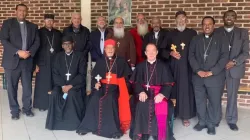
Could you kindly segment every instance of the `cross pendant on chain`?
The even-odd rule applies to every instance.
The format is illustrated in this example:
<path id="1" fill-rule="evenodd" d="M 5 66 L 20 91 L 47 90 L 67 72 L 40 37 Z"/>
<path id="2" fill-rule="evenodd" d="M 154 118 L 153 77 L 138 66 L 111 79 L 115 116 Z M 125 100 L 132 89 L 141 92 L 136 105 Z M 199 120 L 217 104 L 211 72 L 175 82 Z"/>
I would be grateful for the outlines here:
<path id="1" fill-rule="evenodd" d="M 147 92 L 150 87 L 149 82 L 146 86 L 147 90 Z"/>
<path id="2" fill-rule="evenodd" d="M 69 73 L 65 74 L 67 77 L 67 81 L 69 81 L 69 77 L 72 75 L 68 72 Z"/>

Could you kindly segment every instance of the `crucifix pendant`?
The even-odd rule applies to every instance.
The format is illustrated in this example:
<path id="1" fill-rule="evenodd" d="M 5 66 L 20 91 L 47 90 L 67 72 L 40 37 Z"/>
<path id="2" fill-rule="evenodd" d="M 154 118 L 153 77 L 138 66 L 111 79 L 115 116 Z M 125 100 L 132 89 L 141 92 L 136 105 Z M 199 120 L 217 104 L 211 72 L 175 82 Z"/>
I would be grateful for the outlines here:
<path id="1" fill-rule="evenodd" d="M 53 53 L 54 51 L 54 49 L 52 48 L 50 48 L 50 52 Z"/>
<path id="2" fill-rule="evenodd" d="M 108 83 L 109 84 L 111 77 L 112 79 L 111 72 L 108 72 L 108 76 L 106 76 Z"/>
<path id="3" fill-rule="evenodd" d="M 69 73 L 65 74 L 67 78 L 67 81 L 69 81 L 69 77 L 72 75 L 68 72 Z"/>
<path id="4" fill-rule="evenodd" d="M 117 42 L 117 45 L 119 49 L 120 42 Z"/>
<path id="5" fill-rule="evenodd" d="M 149 83 L 148 82 L 146 86 L 147 90 L 147 92 L 150 87 Z"/>

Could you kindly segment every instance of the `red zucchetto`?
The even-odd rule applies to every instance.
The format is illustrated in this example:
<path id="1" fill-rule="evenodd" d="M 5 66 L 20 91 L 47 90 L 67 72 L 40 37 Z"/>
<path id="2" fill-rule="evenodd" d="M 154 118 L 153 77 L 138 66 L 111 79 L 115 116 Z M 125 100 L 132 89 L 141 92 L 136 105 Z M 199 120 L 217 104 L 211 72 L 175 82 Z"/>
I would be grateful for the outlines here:
<path id="1" fill-rule="evenodd" d="M 107 39 L 106 41 L 105 39 L 104 46 L 105 47 L 109 45 L 115 46 L 116 44 L 115 40 L 111 39 Z"/>

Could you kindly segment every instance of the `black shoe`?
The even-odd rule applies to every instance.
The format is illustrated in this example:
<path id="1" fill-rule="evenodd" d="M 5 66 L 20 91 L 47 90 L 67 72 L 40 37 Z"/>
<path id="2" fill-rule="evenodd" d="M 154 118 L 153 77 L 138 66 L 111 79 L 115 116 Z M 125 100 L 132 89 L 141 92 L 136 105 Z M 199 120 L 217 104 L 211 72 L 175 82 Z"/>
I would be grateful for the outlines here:
<path id="1" fill-rule="evenodd" d="M 206 128 L 206 125 L 200 125 L 199 123 L 195 125 L 193 129 L 197 131 L 201 131 L 202 129 Z"/>
<path id="2" fill-rule="evenodd" d="M 39 109 L 40 113 L 41 112 L 47 111 L 44 109 Z"/>
<path id="3" fill-rule="evenodd" d="M 215 127 L 219 127 L 219 124 L 221 123 L 219 123 L 215 125 Z"/>
<path id="4" fill-rule="evenodd" d="M 238 131 L 238 126 L 235 124 L 229 124 L 231 123 L 228 124 L 230 129 L 233 131 Z"/>
<path id="5" fill-rule="evenodd" d="M 33 117 L 34 115 L 34 113 L 30 110 L 31 111 L 23 112 L 23 114 L 24 114 L 28 117 Z"/>
<path id="6" fill-rule="evenodd" d="M 79 131 L 78 135 L 82 136 L 87 134 L 88 133 L 80 132 Z"/>
<path id="7" fill-rule="evenodd" d="M 19 120 L 20 119 L 19 114 L 17 115 L 12 115 L 11 118 L 13 120 Z"/>
<path id="8" fill-rule="evenodd" d="M 215 135 L 216 134 L 215 127 L 208 127 L 207 134 L 211 135 Z"/>

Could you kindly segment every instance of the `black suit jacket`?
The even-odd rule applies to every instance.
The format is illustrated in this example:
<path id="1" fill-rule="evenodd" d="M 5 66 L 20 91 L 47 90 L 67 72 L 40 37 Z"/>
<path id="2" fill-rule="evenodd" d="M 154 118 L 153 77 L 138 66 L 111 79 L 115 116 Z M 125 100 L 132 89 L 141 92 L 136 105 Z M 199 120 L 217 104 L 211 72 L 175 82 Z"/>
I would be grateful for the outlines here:
<path id="1" fill-rule="evenodd" d="M 2 43 L 4 50 L 3 55 L 2 66 L 6 69 L 12 69 L 10 70 L 16 69 L 19 63 L 20 59 L 18 55 L 16 54 L 18 50 L 22 50 L 22 39 L 21 35 L 20 26 L 16 18 L 12 18 L 4 21 L 2 27 L 0 34 L 1 43 Z M 39 47 L 40 43 L 39 35 L 38 30 L 38 26 L 28 21 L 26 21 L 27 33 L 27 51 L 30 51 L 31 55 L 30 57 L 25 60 L 23 60 L 25 65 L 25 68 L 31 71 L 33 66 L 33 58 L 35 55 Z"/>
<path id="2" fill-rule="evenodd" d="M 93 31 L 90 34 L 89 48 L 91 49 L 91 55 L 92 61 L 96 62 L 99 59 L 103 57 L 103 55 L 100 48 L 101 32 L 100 33 L 99 29 L 97 29 Z M 103 41 L 105 41 L 108 33 L 109 33 L 108 29 L 106 29 L 104 34 L 104 38 Z"/>
<path id="3" fill-rule="evenodd" d="M 225 43 L 225 37 L 221 36 L 218 34 L 214 33 L 212 37 L 213 37 L 212 41 L 211 42 L 210 47 L 208 50 L 208 55 L 206 59 L 206 61 L 204 61 L 204 43 L 203 38 L 204 40 L 204 34 L 199 35 L 194 37 L 191 42 L 190 45 L 189 56 L 189 60 L 191 67 L 193 71 L 193 75 L 192 79 L 194 85 L 205 85 L 208 87 L 213 87 L 224 86 L 225 78 L 225 67 L 228 61 L 229 53 L 228 44 Z M 197 73 L 199 72 L 197 71 L 212 71 L 213 75 L 209 77 L 205 78 L 201 78 Z"/>
<path id="4" fill-rule="evenodd" d="M 74 40 L 74 48 L 76 51 L 83 52 L 86 59 L 88 54 L 88 53 L 90 49 L 91 48 L 88 48 L 89 37 L 90 33 L 89 29 L 84 26 L 80 25 L 80 29 L 79 33 L 75 33 L 73 30 L 73 26 L 71 23 L 71 25 L 65 28 L 64 28 L 63 32 L 63 36 L 72 36 Z"/>
<path id="5" fill-rule="evenodd" d="M 162 48 L 162 45 L 164 41 L 167 36 L 168 30 L 163 29 L 161 28 L 158 35 L 159 36 L 157 44 L 158 52 L 158 56 L 156 57 L 162 60 L 163 59 L 163 55 L 162 53 L 164 48 Z M 146 46 L 150 43 L 156 44 L 154 33 L 153 29 L 152 31 L 148 32 L 145 36 L 143 40 L 142 52 L 142 56 L 146 59 L 145 50 Z"/>
<path id="6" fill-rule="evenodd" d="M 231 60 L 235 59 L 237 62 L 236 66 L 228 70 L 227 70 L 233 78 L 238 78 L 236 79 L 243 78 L 245 74 L 245 62 L 249 57 L 249 37 L 248 30 L 242 28 L 234 27 L 234 32 L 232 46 L 229 56 L 229 60 Z M 224 27 L 221 27 L 215 30 L 222 36 L 225 36 L 225 31 Z M 226 40 L 227 42 L 229 41 L 227 40 Z"/>

